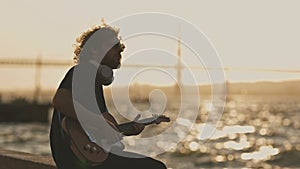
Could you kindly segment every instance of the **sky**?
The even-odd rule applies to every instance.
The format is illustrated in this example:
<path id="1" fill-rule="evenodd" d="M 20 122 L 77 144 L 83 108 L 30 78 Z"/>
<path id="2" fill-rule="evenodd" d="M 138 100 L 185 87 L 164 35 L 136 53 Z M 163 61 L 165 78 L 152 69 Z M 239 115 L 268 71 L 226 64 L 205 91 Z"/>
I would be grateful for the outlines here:
<path id="1" fill-rule="evenodd" d="M 137 0 L 115 2 L 94 0 L 84 1 L 72 1 L 68 0 L 62 1 L 55 0 L 51 1 L 25 0 L 0 0 L 0 18 L 1 22 L 0 33 L 0 58 L 36 58 L 39 54 L 44 59 L 59 59 L 72 61 L 75 39 L 85 30 L 95 25 L 101 24 L 100 19 L 104 18 L 108 23 L 125 16 L 142 12 L 159 12 L 169 14 L 183 18 L 194 25 L 205 34 L 217 51 L 224 67 L 241 68 L 256 68 L 290 70 L 300 70 L 300 65 L 299 59 L 300 53 L 299 47 L 300 37 L 299 9 L 300 1 L 294 0 L 285 1 L 281 0 L 249 0 L 245 1 L 237 0 L 218 1 L 214 0 L 206 1 L 172 1 L 168 0 L 162 1 L 155 0 L 142 2 Z M 1 64 L 0 71 L 1 84 L 0 89 L 33 87 L 34 83 L 34 75 L 35 69 L 31 67 L 18 67 Z M 226 79 L 230 81 L 253 81 L 268 80 L 275 81 L 282 80 L 299 79 L 299 73 L 256 72 L 241 70 L 237 71 L 225 72 Z M 148 63 L 154 60 L 153 64 L 161 64 L 166 65 L 176 63 L 176 59 L 167 53 L 159 52 L 165 56 L 149 60 L 149 53 L 134 55 L 135 59 L 130 59 L 128 55 L 133 56 L 128 51 L 140 50 L 142 43 L 159 37 L 146 37 L 126 42 L 127 49 L 124 53 L 124 62 L 141 64 Z M 56 87 L 69 67 L 43 68 L 41 83 L 44 88 Z M 166 84 L 173 83 L 172 78 L 158 73 L 153 70 L 144 74 L 148 77 L 143 79 L 137 75 L 134 81 L 157 84 Z M 177 41 L 163 38 L 152 42 L 160 46 L 171 53 L 176 53 L 177 47 Z M 199 83 L 209 81 L 208 76 L 205 72 L 195 71 L 194 76 Z M 188 50 L 182 47 L 182 57 L 186 59 L 188 65 L 193 65 L 193 59 L 188 60 L 192 57 Z M 124 73 L 133 72 L 135 70 L 123 68 L 116 73 L 116 78 L 122 79 Z M 187 71 L 183 74 L 183 82 L 189 83 L 186 77 Z M 176 70 L 170 69 L 171 74 L 176 74 Z M 122 37 L 122 27 L 120 33 Z"/>

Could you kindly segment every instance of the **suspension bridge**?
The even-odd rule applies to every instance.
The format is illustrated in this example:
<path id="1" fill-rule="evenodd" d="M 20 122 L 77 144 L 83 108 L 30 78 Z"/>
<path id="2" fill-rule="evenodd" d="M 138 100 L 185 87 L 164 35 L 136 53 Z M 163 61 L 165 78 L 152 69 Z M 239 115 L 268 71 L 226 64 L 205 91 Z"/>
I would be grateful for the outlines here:
<path id="1" fill-rule="evenodd" d="M 262 72 L 285 73 L 300 74 L 300 70 L 288 69 L 270 69 L 264 68 L 230 67 L 207 67 L 194 65 L 190 65 L 187 67 L 182 65 L 181 46 L 180 26 L 179 29 L 178 35 L 177 58 L 177 63 L 173 65 L 160 65 L 138 64 L 122 64 L 122 68 L 138 68 L 155 67 L 167 69 L 176 69 L 176 78 L 178 85 L 182 85 L 182 69 L 193 69 L 206 71 L 207 70 L 222 70 L 226 72 L 233 71 L 245 71 Z M 41 88 L 41 70 L 45 67 L 69 67 L 75 64 L 70 60 L 66 60 L 46 59 L 42 59 L 42 55 L 38 55 L 35 59 L 19 58 L 6 58 L 0 57 L 0 63 L 1 67 L 5 66 L 30 67 L 35 67 L 35 88 L 34 99 L 38 98 Z"/>

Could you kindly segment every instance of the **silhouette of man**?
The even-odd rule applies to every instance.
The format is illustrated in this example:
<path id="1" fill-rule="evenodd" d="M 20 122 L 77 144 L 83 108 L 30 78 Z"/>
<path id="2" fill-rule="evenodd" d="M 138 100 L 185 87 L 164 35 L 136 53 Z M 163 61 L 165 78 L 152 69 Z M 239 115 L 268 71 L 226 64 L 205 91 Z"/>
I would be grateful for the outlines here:
<path id="1" fill-rule="evenodd" d="M 93 110 L 92 96 L 96 96 L 96 106 L 104 118 L 113 124 L 116 128 L 120 127 L 115 118 L 108 112 L 103 94 L 103 85 L 109 85 L 113 80 L 113 76 L 112 69 L 118 69 L 121 64 L 121 54 L 125 47 L 121 42 L 118 36 L 118 30 L 108 25 L 104 24 L 104 25 L 96 27 L 85 32 L 77 39 L 78 44 L 74 52 L 75 56 L 74 58 L 76 65 L 71 68 L 66 74 L 59 86 L 52 101 L 54 109 L 51 126 L 50 135 L 50 142 L 52 154 L 53 157 L 58 169 L 115 169 L 119 168 L 140 169 L 166 169 L 166 167 L 163 163 L 152 158 L 129 152 L 123 152 L 125 156 L 120 155 L 109 152 L 106 160 L 100 164 L 95 166 L 80 160 L 72 151 L 70 147 L 70 139 L 62 127 L 62 118 L 68 117 L 78 121 L 78 115 L 75 110 L 73 100 L 73 98 L 77 99 L 81 104 L 92 112 L 97 110 Z M 123 133 L 125 136 L 137 135 L 141 133 L 145 127 L 143 124 L 135 122 L 125 124 L 131 129 Z M 94 71 L 97 72 L 94 81 L 94 94 L 89 94 L 90 90 L 86 89 L 86 86 L 79 85 L 76 83 L 87 83 L 90 79 L 90 73 Z M 76 69 L 83 75 L 79 82 L 74 80 Z M 136 156 L 143 157 L 141 158 L 132 158 Z M 80 71 L 83 66 L 85 71 Z M 72 90 L 76 92 L 75 96 Z M 105 57 L 98 57 L 102 55 Z"/>

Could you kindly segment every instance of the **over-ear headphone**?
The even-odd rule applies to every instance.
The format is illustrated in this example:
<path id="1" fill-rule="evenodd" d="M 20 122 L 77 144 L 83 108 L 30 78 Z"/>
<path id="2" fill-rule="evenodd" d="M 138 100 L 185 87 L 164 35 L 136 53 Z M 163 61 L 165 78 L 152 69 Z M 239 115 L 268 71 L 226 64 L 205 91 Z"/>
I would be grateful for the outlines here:
<path id="1" fill-rule="evenodd" d="M 98 64 L 96 60 L 92 59 L 94 60 L 89 60 L 89 63 L 93 65 L 94 67 L 98 68 L 97 73 L 100 77 L 99 77 L 101 81 L 102 84 L 106 86 L 106 85 L 110 85 L 113 81 L 114 79 L 112 67 L 111 69 L 109 66 L 100 64 L 100 65 Z"/>
<path id="2" fill-rule="evenodd" d="M 100 76 L 101 82 L 102 84 L 106 86 L 106 85 L 110 85 L 113 81 L 114 79 L 112 67 L 111 69 L 110 67 L 106 65 L 102 65 L 100 64 L 98 72 Z"/>

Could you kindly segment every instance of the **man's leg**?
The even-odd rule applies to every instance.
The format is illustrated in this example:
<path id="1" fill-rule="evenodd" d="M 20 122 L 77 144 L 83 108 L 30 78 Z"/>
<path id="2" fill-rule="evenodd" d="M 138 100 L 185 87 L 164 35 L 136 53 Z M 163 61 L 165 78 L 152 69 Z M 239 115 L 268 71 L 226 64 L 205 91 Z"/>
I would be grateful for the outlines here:
<path id="1" fill-rule="evenodd" d="M 161 162 L 152 158 L 148 157 L 142 156 L 141 155 L 129 152 L 123 152 L 123 155 L 118 155 L 110 153 L 107 160 L 101 165 L 97 167 L 94 168 L 97 169 L 119 169 L 121 166 L 121 168 L 136 169 L 167 169 L 165 165 Z M 133 158 L 135 157 L 140 157 L 138 158 Z"/>

